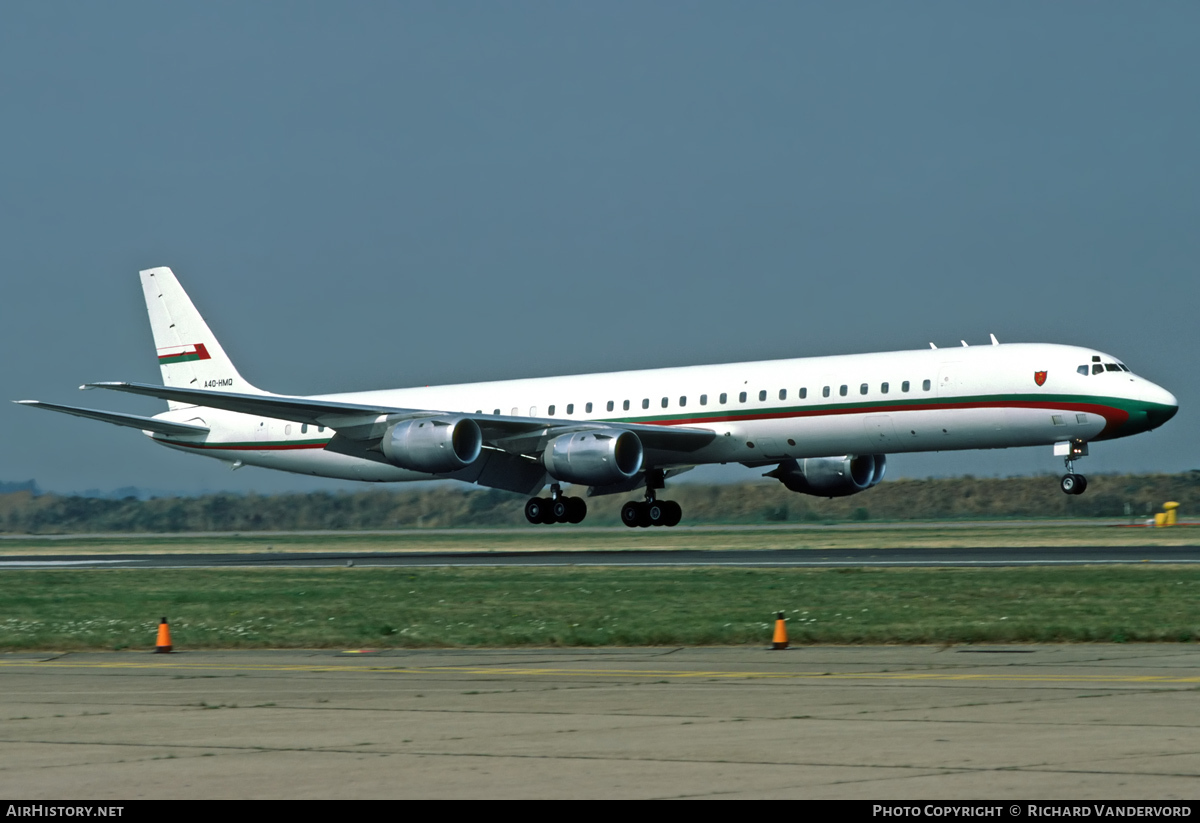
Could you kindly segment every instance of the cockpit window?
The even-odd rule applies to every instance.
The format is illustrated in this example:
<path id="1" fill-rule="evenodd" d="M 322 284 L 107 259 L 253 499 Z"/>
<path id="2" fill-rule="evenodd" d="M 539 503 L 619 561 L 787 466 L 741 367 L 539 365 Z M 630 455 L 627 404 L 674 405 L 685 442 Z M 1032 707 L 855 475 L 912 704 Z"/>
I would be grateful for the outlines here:
<path id="1" fill-rule="evenodd" d="M 1106 363 L 1105 366 L 1106 371 L 1117 372 L 1121 370 L 1117 364 L 1113 363 Z"/>
<path id="2" fill-rule="evenodd" d="M 1077 372 L 1082 375 L 1087 376 L 1089 373 L 1089 367 L 1085 364 L 1077 367 Z"/>
<path id="3" fill-rule="evenodd" d="M 1092 365 L 1092 374 L 1099 374 L 1104 371 L 1104 367 L 1100 363 L 1096 363 Z"/>
<path id="4" fill-rule="evenodd" d="M 1131 370 L 1125 365 L 1120 363 L 1118 364 L 1122 370 L 1126 372 L 1131 373 Z"/>

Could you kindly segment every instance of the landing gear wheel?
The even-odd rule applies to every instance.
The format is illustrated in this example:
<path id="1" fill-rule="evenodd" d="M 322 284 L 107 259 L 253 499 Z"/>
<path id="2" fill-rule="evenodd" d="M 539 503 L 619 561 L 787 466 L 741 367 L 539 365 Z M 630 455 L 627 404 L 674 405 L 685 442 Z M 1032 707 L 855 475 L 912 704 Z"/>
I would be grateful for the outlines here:
<path id="1" fill-rule="evenodd" d="M 1064 493 L 1072 495 L 1078 495 L 1083 493 L 1086 489 L 1087 485 L 1087 480 L 1083 475 L 1067 474 L 1060 479 L 1060 488 Z"/>
<path id="2" fill-rule="evenodd" d="M 676 501 L 666 501 L 662 504 L 666 510 L 666 517 L 664 525 L 671 527 L 678 525 L 682 517 L 682 508 Z"/>
<path id="3" fill-rule="evenodd" d="M 553 518 L 553 522 L 558 523 L 568 522 L 569 517 L 570 507 L 568 498 L 559 497 L 551 501 L 550 506 L 550 510 Z"/>
<path id="4" fill-rule="evenodd" d="M 581 498 L 567 498 L 567 522 L 573 524 L 577 524 L 581 522 L 585 519 L 587 512 L 587 507 L 585 501 Z"/>
<path id="5" fill-rule="evenodd" d="M 632 528 L 640 525 L 642 517 L 643 504 L 636 501 L 630 501 L 622 506 L 621 513 L 622 522 L 627 526 Z"/>
<path id="6" fill-rule="evenodd" d="M 666 525 L 667 517 L 667 508 L 665 502 L 655 501 L 649 501 L 645 506 L 645 519 L 648 526 L 661 526 Z"/>
<path id="7" fill-rule="evenodd" d="M 542 524 L 548 509 L 547 501 L 542 498 L 531 498 L 525 505 L 524 512 L 526 519 L 532 524 Z"/>

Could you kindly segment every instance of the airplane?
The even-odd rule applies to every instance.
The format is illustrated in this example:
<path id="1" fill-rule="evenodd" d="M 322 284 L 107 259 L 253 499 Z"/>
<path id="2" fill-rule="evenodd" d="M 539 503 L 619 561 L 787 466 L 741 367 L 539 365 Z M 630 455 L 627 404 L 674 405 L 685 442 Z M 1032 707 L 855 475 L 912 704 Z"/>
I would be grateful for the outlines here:
<path id="1" fill-rule="evenodd" d="M 452 479 L 528 495 L 524 513 L 530 524 L 580 523 L 587 514 L 585 499 L 563 495 L 563 483 L 588 487 L 587 496 L 645 491 L 620 510 L 627 527 L 674 526 L 683 518 L 678 502 L 658 499 L 667 479 L 700 465 L 738 463 L 766 471 L 792 492 L 828 497 L 858 494 L 880 483 L 886 472 L 887 454 L 1050 445 L 1067 467 L 1059 485 L 1066 494 L 1083 494 L 1088 480 L 1074 471 L 1074 461 L 1088 454 L 1088 444 L 1156 429 L 1175 415 L 1179 406 L 1172 393 L 1135 374 L 1117 358 L 1090 348 L 1051 344 L 992 344 L 923 350 L 774 360 L 309 396 L 285 396 L 258 389 L 241 376 L 169 267 L 139 272 L 164 385 L 125 382 L 92 382 L 79 388 L 110 390 L 167 400 L 168 411 L 149 417 L 29 400 L 16 403 L 138 429 L 165 447 L 227 461 L 234 469 L 247 465 L 330 478 L 380 482 Z"/>

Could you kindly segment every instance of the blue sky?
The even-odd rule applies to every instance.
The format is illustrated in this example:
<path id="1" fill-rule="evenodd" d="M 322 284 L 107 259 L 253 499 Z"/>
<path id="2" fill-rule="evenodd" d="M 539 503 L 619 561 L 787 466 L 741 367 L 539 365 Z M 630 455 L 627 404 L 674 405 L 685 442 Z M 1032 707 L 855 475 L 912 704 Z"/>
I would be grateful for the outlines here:
<path id="1" fill-rule="evenodd" d="M 961 339 L 1079 343 L 1109 351 L 1180 397 L 1182 411 L 1164 430 L 1094 447 L 1080 471 L 1175 471 L 1200 467 L 1195 313 L 1200 237 L 1198 4 L 1192 3 L 367 3 L 29 4 L 0 6 L 0 278 L 0 330 L 7 395 L 154 413 L 155 401 L 74 391 L 85 380 L 159 380 L 136 270 L 171 265 L 247 378 L 271 391 L 308 393 L 727 361 L 953 345 Z M 253 469 L 231 473 L 221 464 L 154 447 L 138 433 L 2 404 L 0 480 L 36 478 L 43 487 L 272 490 L 347 487 Z M 894 457 L 895 475 L 1059 472 L 1048 449 Z"/>

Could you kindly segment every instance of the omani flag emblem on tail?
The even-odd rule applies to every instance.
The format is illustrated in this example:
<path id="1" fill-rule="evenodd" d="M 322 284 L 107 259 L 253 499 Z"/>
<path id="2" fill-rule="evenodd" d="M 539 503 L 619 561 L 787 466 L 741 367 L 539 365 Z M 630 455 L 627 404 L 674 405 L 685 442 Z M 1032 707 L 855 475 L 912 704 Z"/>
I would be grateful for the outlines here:
<path id="1" fill-rule="evenodd" d="M 160 365 L 164 365 L 212 359 L 204 343 L 200 343 L 179 347 L 172 347 L 165 351 L 159 351 L 158 358 Z"/>

